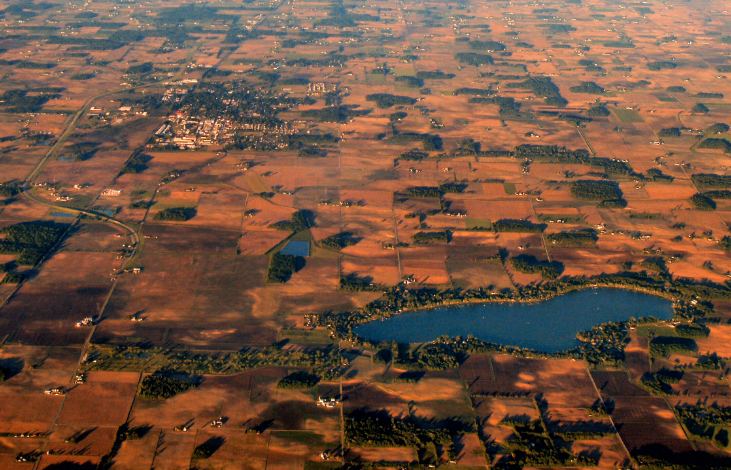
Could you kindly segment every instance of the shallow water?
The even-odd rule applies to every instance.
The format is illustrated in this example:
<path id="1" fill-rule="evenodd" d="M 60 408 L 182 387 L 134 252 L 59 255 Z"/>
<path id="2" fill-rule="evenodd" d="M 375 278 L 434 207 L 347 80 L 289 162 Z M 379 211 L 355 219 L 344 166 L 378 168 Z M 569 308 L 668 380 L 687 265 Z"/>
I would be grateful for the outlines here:
<path id="1" fill-rule="evenodd" d="M 612 288 L 598 288 L 573 292 L 544 301 L 532 303 L 489 303 L 448 306 L 403 313 L 384 320 L 373 321 L 356 327 L 353 331 L 360 336 L 377 341 L 396 341 L 406 343 L 429 342 L 443 335 L 466 337 L 468 335 L 490 342 L 533 349 L 553 353 L 580 345 L 575 334 L 606 322 L 653 316 L 660 319 L 669 319 L 673 317 L 672 303 L 668 300 L 654 295 Z"/>
<path id="2" fill-rule="evenodd" d="M 99 209 L 97 208 L 92 210 L 99 212 L 111 217 L 115 215 L 116 214 L 116 210 L 112 209 Z"/>

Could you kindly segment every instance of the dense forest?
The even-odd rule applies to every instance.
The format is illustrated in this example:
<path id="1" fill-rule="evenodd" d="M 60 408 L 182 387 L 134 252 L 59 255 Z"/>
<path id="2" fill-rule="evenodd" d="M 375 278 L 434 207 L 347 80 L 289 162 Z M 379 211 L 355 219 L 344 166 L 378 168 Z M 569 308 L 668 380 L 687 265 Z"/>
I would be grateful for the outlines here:
<path id="1" fill-rule="evenodd" d="M 570 87 L 570 91 L 574 93 L 597 94 L 602 94 L 606 91 L 594 82 L 587 81 L 582 83 L 579 85 Z"/>
<path id="2" fill-rule="evenodd" d="M 538 97 L 545 98 L 545 103 L 550 106 L 565 107 L 568 102 L 566 99 L 561 96 L 560 89 L 552 81 L 550 77 L 531 77 L 522 82 L 515 82 L 506 84 L 506 87 L 511 88 L 516 88 L 527 89 L 533 92 Z"/>
<path id="3" fill-rule="evenodd" d="M 604 181 L 594 181 L 589 180 L 585 181 L 578 181 L 570 183 L 570 193 L 572 197 L 583 200 L 593 201 L 614 200 L 622 198 L 622 194 L 617 184 L 615 183 Z"/>
<path id="4" fill-rule="evenodd" d="M 155 215 L 153 219 L 157 221 L 170 221 L 183 222 L 189 220 L 194 214 L 195 210 L 190 208 L 179 207 L 177 208 L 167 208 L 162 210 Z"/>
<path id="5" fill-rule="evenodd" d="M 479 67 L 483 65 L 490 65 L 494 63 L 494 60 L 492 56 L 486 54 L 472 53 L 458 53 L 454 56 L 457 61 L 463 63 Z"/>
<path id="6" fill-rule="evenodd" d="M 557 262 L 538 261 L 535 257 L 526 255 L 522 255 L 509 259 L 508 261 L 511 267 L 516 270 L 523 273 L 540 273 L 543 279 L 550 280 L 556 279 L 560 274 L 562 270 L 561 264 Z"/>
<path id="7" fill-rule="evenodd" d="M 307 230 L 315 225 L 314 216 L 310 210 L 298 210 L 292 214 L 289 221 L 281 221 L 270 225 L 270 228 L 274 228 L 278 230 L 286 231 L 290 231 L 295 233 Z"/>
<path id="8" fill-rule="evenodd" d="M 292 255 L 283 255 L 279 253 L 276 253 L 272 255 L 268 268 L 266 280 L 270 283 L 283 283 L 288 281 L 293 273 L 297 271 L 300 265 L 304 263 L 304 258 Z"/>
<path id="9" fill-rule="evenodd" d="M 353 233 L 349 232 L 343 232 L 338 234 L 328 237 L 319 241 L 320 246 L 327 249 L 339 251 L 349 246 L 355 245 L 359 240 Z"/>
<path id="10" fill-rule="evenodd" d="M 365 109 L 363 110 L 355 109 L 350 106 L 337 105 L 320 109 L 307 110 L 302 112 L 302 117 L 307 118 L 311 118 L 317 121 L 324 122 L 344 123 L 355 117 L 363 116 L 369 114 L 370 110 Z"/>
<path id="11" fill-rule="evenodd" d="M 412 105 L 416 103 L 416 99 L 409 97 L 384 93 L 375 93 L 366 96 L 366 100 L 375 102 L 378 108 L 385 109 L 397 105 Z"/>
<path id="12" fill-rule="evenodd" d="M 694 209 L 702 211 L 711 211 L 716 209 L 716 203 L 710 198 L 706 195 L 702 193 L 698 193 L 692 196 L 691 196 L 689 200 Z"/>
<path id="13" fill-rule="evenodd" d="M 314 387 L 320 381 L 320 377 L 307 371 L 296 371 L 289 374 L 277 382 L 277 388 L 287 389 L 306 388 Z"/>
<path id="14" fill-rule="evenodd" d="M 694 185 L 699 188 L 726 189 L 731 189 L 731 176 L 712 174 L 693 174 L 691 178 Z"/>
<path id="15" fill-rule="evenodd" d="M 0 241 L 0 253 L 5 253 L 20 254 L 16 261 L 17 265 L 27 265 L 32 266 L 39 262 L 44 255 L 52 248 L 65 231 L 68 226 L 44 221 L 37 221 L 35 222 L 24 222 L 3 227 L 0 232 L 6 236 Z"/>
<path id="16" fill-rule="evenodd" d="M 141 382 L 138 394 L 141 398 L 151 400 L 163 400 L 196 387 L 198 383 L 193 379 L 184 379 L 158 374 L 154 374 L 145 377 Z"/>
<path id="17" fill-rule="evenodd" d="M 580 231 L 552 233 L 546 236 L 546 243 L 559 247 L 584 247 L 593 246 L 598 238 L 596 234 L 593 230 L 584 230 Z"/>
<path id="18" fill-rule="evenodd" d="M 592 157 L 588 151 L 583 149 L 575 150 L 569 150 L 564 147 L 543 145 L 537 145 L 521 144 L 515 148 L 514 153 L 517 158 L 544 163 L 581 164 L 593 166 L 600 168 L 609 175 L 633 175 L 634 171 L 627 163 L 617 159 L 612 159 L 600 157 Z"/>

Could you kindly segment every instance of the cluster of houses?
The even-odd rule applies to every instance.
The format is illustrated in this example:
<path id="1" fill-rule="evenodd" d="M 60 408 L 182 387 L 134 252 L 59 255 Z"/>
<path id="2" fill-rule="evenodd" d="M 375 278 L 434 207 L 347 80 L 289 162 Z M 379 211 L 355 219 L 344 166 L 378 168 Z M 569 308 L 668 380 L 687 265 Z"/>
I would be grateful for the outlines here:
<path id="1" fill-rule="evenodd" d="M 76 323 L 76 327 L 93 326 L 95 323 L 95 318 L 93 317 L 87 317 L 82 320 Z"/>
<path id="2" fill-rule="evenodd" d="M 337 90 L 337 85 L 331 85 L 320 82 L 321 83 L 308 83 L 308 94 L 319 96 L 320 94 L 329 92 L 333 92 Z"/>
<path id="3" fill-rule="evenodd" d="M 235 123 L 230 119 L 222 117 L 211 119 L 199 119 L 190 115 L 185 111 L 177 111 L 168 117 L 168 121 L 155 131 L 155 145 L 163 147 L 172 147 L 180 149 L 196 149 L 227 141 L 233 138 L 235 130 L 241 130 L 274 134 L 291 135 L 298 132 L 291 128 L 287 122 L 277 126 L 270 127 L 263 123 Z"/>
<path id="4" fill-rule="evenodd" d="M 227 119 L 206 119 L 200 120 L 190 116 L 184 111 L 179 110 L 168 116 L 168 121 L 164 124 L 155 132 L 156 142 L 158 145 L 175 147 L 181 149 L 194 149 L 211 145 L 220 139 L 225 139 L 233 136 L 232 130 L 233 128 L 231 121 Z"/>
<path id="5" fill-rule="evenodd" d="M 319 406 L 323 406 L 326 408 L 332 408 L 336 406 L 336 405 L 340 403 L 340 399 L 339 398 L 331 397 L 327 398 L 323 397 L 318 397 L 318 400 L 317 405 Z"/>

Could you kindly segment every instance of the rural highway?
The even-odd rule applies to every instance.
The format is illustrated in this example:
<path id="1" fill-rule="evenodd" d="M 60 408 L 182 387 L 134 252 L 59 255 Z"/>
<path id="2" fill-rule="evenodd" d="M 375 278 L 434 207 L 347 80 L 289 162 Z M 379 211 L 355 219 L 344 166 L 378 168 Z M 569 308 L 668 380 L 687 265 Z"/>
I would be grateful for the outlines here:
<path id="1" fill-rule="evenodd" d="M 129 255 L 127 263 L 121 269 L 126 269 L 132 260 L 136 259 L 137 252 L 141 246 L 141 240 L 140 233 L 134 228 L 117 219 L 96 212 L 83 209 L 76 209 L 46 201 L 33 194 L 32 190 L 37 179 L 48 163 L 62 146 L 75 129 L 77 124 L 82 117 L 88 113 L 93 103 L 101 98 L 118 93 L 150 87 L 159 83 L 147 84 L 109 90 L 89 98 L 70 120 L 67 126 L 56 142 L 49 150 L 22 184 L 23 191 L 20 193 L 27 199 L 38 204 L 76 214 L 77 218 L 70 228 L 74 226 L 79 217 L 83 215 L 98 218 L 128 231 L 132 240 L 132 250 Z M 201 43 L 197 43 L 186 57 L 186 61 L 169 81 L 178 80 L 185 72 L 195 53 L 200 47 Z"/>
<path id="2" fill-rule="evenodd" d="M 68 124 L 55 143 L 43 157 L 22 184 L 21 196 L 32 202 L 55 209 L 73 213 L 77 216 L 74 221 L 60 238 L 56 245 L 39 261 L 36 267 L 40 266 L 57 248 L 72 229 L 79 221 L 81 216 L 93 217 L 121 228 L 128 232 L 131 238 L 131 250 L 120 272 L 130 267 L 135 261 L 142 245 L 141 231 L 117 219 L 86 209 L 76 209 L 44 200 L 32 192 L 36 181 L 48 163 L 73 132 L 80 119 L 89 112 L 91 105 L 101 98 L 122 92 L 150 87 L 159 83 L 147 84 L 109 90 L 89 98 L 70 120 Z M 56 413 L 44 441 L 39 450 L 42 454 L 47 450 L 50 438 L 55 430 L 62 410 L 68 395 L 65 395 L 63 400 Z M 92 326 L 83 347 L 73 375 L 69 379 L 68 385 L 73 386 L 75 374 L 81 368 L 96 326 Z M 186 71 L 201 43 L 197 43 L 188 55 L 184 63 L 170 81 L 178 80 Z M 115 277 L 109 292 L 97 315 L 101 317 L 117 284 L 117 277 Z M 4 306 L 18 291 L 24 282 L 20 282 L 10 294 L 0 303 L 0 307 Z M 41 459 L 34 463 L 33 470 L 37 469 Z M 8 341 L 7 337 L 2 341 Z"/>

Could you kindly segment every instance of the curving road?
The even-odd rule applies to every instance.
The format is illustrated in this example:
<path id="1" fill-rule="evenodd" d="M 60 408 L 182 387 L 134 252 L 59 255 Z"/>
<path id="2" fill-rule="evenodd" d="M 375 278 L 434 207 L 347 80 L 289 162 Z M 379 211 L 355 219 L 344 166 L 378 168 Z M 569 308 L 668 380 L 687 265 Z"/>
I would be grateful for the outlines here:
<path id="1" fill-rule="evenodd" d="M 70 120 L 67 126 L 55 143 L 48 151 L 25 180 L 22 185 L 23 190 L 21 194 L 32 202 L 52 208 L 74 213 L 78 216 L 84 215 L 99 218 L 103 221 L 117 226 L 129 232 L 132 239 L 132 250 L 126 263 L 122 266 L 123 270 L 127 268 L 131 261 L 135 259 L 141 244 L 140 233 L 133 227 L 117 219 L 84 209 L 76 209 L 46 201 L 36 196 L 32 191 L 36 180 L 51 159 L 72 133 L 80 119 L 89 112 L 92 103 L 101 98 L 118 93 L 145 88 L 159 84 L 154 83 L 109 90 L 89 98 Z M 201 44 L 197 43 L 186 57 L 186 61 L 169 81 L 178 80 L 184 73 Z"/>

